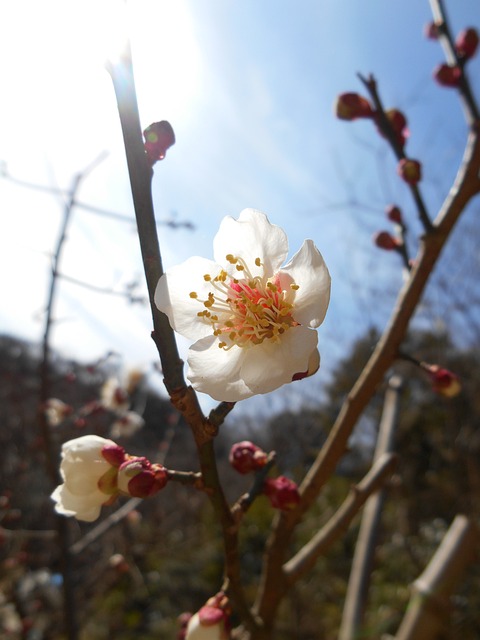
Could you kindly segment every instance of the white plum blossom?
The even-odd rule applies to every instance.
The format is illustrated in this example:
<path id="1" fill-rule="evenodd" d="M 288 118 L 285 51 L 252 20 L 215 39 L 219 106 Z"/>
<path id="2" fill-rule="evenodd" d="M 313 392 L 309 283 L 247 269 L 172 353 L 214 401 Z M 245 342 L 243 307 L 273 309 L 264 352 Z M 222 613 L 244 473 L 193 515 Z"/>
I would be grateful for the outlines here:
<path id="1" fill-rule="evenodd" d="M 307 240 L 289 262 L 282 267 L 289 251 L 286 233 L 279 227 L 270 223 L 266 215 L 254 209 L 244 209 L 237 220 L 225 217 L 214 240 L 214 261 L 194 256 L 185 262 L 168 270 L 160 279 L 155 292 L 155 303 L 167 316 L 173 329 L 193 342 L 188 354 L 188 378 L 196 390 L 207 393 L 215 400 L 233 402 L 258 394 L 267 393 L 287 383 L 315 373 L 320 363 L 316 328 L 323 322 L 330 299 L 330 275 L 322 257 L 312 240 Z"/>
<path id="2" fill-rule="evenodd" d="M 111 427 L 110 434 L 112 438 L 127 438 L 133 435 L 144 426 L 145 422 L 143 418 L 137 413 L 132 411 L 128 411 L 119 415 Z"/>
<path id="3" fill-rule="evenodd" d="M 91 522 L 98 518 L 102 505 L 108 503 L 117 492 L 116 485 L 117 469 L 101 454 L 106 448 L 119 453 L 123 459 L 123 449 L 110 440 L 94 435 L 87 435 L 68 441 L 62 445 L 62 458 L 60 470 L 64 482 L 56 488 L 51 497 L 55 502 L 55 509 L 58 513 L 69 516 L 74 516 L 79 520 Z"/>

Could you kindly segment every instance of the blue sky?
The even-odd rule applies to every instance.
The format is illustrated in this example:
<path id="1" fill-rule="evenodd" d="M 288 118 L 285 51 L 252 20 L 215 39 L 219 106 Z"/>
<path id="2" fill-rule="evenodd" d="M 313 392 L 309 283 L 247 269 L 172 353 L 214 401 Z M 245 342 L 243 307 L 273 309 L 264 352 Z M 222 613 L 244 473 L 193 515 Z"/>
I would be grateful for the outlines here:
<path id="1" fill-rule="evenodd" d="M 355 72 L 375 74 L 386 106 L 404 109 L 412 132 L 406 150 L 424 163 L 424 193 L 434 214 L 459 164 L 466 128 L 455 91 L 439 88 L 431 79 L 432 70 L 444 57 L 438 44 L 424 39 L 422 26 L 431 19 L 427 0 L 178 0 L 137 0 L 131 3 L 126 22 L 131 33 L 142 125 L 167 118 L 175 128 L 177 143 L 156 167 L 153 188 L 158 220 L 173 217 L 195 223 L 196 231 L 159 229 L 165 267 L 198 253 L 211 258 L 212 239 L 224 215 L 236 216 L 245 206 L 261 209 L 288 232 L 292 254 L 306 237 L 312 237 L 323 254 L 332 274 L 332 304 L 320 335 L 320 344 L 326 369 L 345 351 L 351 337 L 379 315 L 383 322 L 391 297 L 372 303 L 372 292 L 385 280 L 394 294 L 402 279 L 394 258 L 371 247 L 371 232 L 386 226 L 382 211 L 391 201 L 411 210 L 409 195 L 395 173 L 395 161 L 369 122 L 344 123 L 334 119 L 332 106 L 338 92 L 363 91 Z M 71 178 L 105 149 L 110 155 L 84 182 L 78 200 L 129 216 L 132 210 L 118 118 L 110 80 L 102 61 L 113 51 L 112 36 L 121 32 L 119 0 L 19 1 L 10 4 L 0 25 L 3 94 L 0 158 L 17 179 L 68 189 Z M 0 254 L 4 303 L 0 310 L 0 330 L 38 341 L 42 335 L 41 315 L 48 284 L 48 254 L 54 245 L 62 210 L 62 200 L 0 179 Z M 146 366 L 156 358 L 150 339 L 149 310 L 63 282 L 60 286 L 53 345 L 70 356 L 93 360 L 110 348 L 124 355 L 126 363 Z M 62 272 L 97 286 L 118 289 L 143 275 L 134 224 L 123 224 L 76 208 L 62 265 Z M 450 0 L 445 3 L 455 32 L 466 26 L 480 26 L 479 0 Z M 478 96 L 480 64 L 477 58 L 469 67 Z"/>

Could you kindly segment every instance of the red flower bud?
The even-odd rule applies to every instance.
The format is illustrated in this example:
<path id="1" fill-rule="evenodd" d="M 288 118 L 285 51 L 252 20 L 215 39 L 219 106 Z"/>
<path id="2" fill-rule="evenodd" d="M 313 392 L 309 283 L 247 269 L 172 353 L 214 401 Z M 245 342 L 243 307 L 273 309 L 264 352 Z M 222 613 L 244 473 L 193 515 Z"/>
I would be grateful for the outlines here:
<path id="1" fill-rule="evenodd" d="M 292 510 L 300 501 L 300 495 L 296 483 L 284 476 L 278 476 L 280 477 L 265 479 L 263 490 L 264 494 L 268 497 L 272 507 L 284 510 Z"/>
<path id="2" fill-rule="evenodd" d="M 107 444 L 102 447 L 101 453 L 103 458 L 110 464 L 114 467 L 119 467 L 125 460 L 125 449 L 119 445 L 113 444 Z"/>
<path id="3" fill-rule="evenodd" d="M 418 161 L 411 159 L 407 159 L 403 158 L 398 164 L 397 167 L 397 171 L 401 178 L 407 183 L 412 185 L 416 185 L 421 179 L 421 165 Z"/>
<path id="4" fill-rule="evenodd" d="M 152 464 L 144 457 L 130 457 L 118 468 L 118 489 L 124 493 L 133 497 L 145 498 L 153 495 L 163 488 L 168 483 L 168 475 L 166 470 L 161 464 Z"/>
<path id="5" fill-rule="evenodd" d="M 438 39 L 439 33 L 439 26 L 434 22 L 430 22 L 424 25 L 424 36 L 429 39 L 436 40 Z"/>
<path id="6" fill-rule="evenodd" d="M 249 441 L 242 441 L 233 445 L 230 451 L 229 458 L 229 462 L 235 470 L 242 474 L 246 474 L 257 470 L 265 466 L 267 459 L 267 454 L 260 448 Z"/>
<path id="7" fill-rule="evenodd" d="M 454 88 L 459 86 L 462 75 L 462 72 L 460 68 L 456 66 L 450 66 L 444 63 L 437 66 L 433 72 L 433 76 L 439 85 L 446 87 L 452 87 Z"/>
<path id="8" fill-rule="evenodd" d="M 437 365 L 427 365 L 425 368 L 430 377 L 433 391 L 445 397 L 451 398 L 459 394 L 461 390 L 461 385 L 458 376 L 447 369 L 441 368 Z"/>
<path id="9" fill-rule="evenodd" d="M 175 143 L 175 135 L 172 127 L 168 121 L 161 121 L 152 124 L 146 128 L 143 134 L 145 138 L 145 150 L 149 161 L 152 166 L 159 160 L 163 160 L 166 154 L 167 149 Z"/>
<path id="10" fill-rule="evenodd" d="M 374 244 L 379 248 L 389 251 L 394 250 L 398 250 L 401 245 L 401 241 L 386 231 L 381 231 L 374 234 L 373 239 Z"/>
<path id="11" fill-rule="evenodd" d="M 396 224 L 403 225 L 403 221 L 401 209 L 395 205 L 390 205 L 386 207 L 385 212 L 388 219 Z"/>
<path id="12" fill-rule="evenodd" d="M 455 44 L 456 50 L 459 57 L 466 59 L 470 59 L 475 55 L 479 42 L 479 36 L 477 31 L 473 28 L 467 28 L 462 31 L 457 37 Z"/>
<path id="13" fill-rule="evenodd" d="M 373 115 L 373 110 L 368 100 L 356 93 L 343 93 L 338 96 L 335 106 L 335 111 L 336 115 L 339 119 L 351 121 L 360 118 L 371 118 Z"/>

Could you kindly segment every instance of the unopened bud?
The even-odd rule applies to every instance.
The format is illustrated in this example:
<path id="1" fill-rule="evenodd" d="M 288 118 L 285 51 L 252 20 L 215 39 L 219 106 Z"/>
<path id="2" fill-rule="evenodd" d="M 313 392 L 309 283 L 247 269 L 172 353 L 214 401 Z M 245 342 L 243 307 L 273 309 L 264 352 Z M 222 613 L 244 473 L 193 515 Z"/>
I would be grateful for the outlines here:
<path id="1" fill-rule="evenodd" d="M 230 606 L 227 597 L 221 592 L 212 598 L 195 614 L 189 620 L 186 629 L 185 640 L 226 640 L 229 638 L 230 620 Z"/>
<path id="2" fill-rule="evenodd" d="M 461 385 L 458 376 L 452 372 L 444 368 L 441 368 L 437 365 L 425 365 L 424 367 L 430 377 L 433 391 L 445 397 L 452 398 L 459 394 L 461 390 Z"/>
<path id="3" fill-rule="evenodd" d="M 268 498 L 272 506 L 272 507 L 284 510 L 292 510 L 300 501 L 300 495 L 298 489 L 297 484 L 284 476 L 279 476 L 276 478 L 270 478 L 264 481 L 263 492 Z"/>
<path id="4" fill-rule="evenodd" d="M 336 115 L 339 119 L 351 121 L 360 118 L 369 118 L 373 117 L 373 110 L 368 100 L 356 93 L 343 93 L 338 96 L 335 106 L 335 111 Z"/>
<path id="5" fill-rule="evenodd" d="M 133 497 L 146 498 L 152 496 L 164 487 L 168 481 L 168 477 L 166 469 L 161 464 L 153 464 L 144 457 L 131 457 L 122 464 L 118 470 L 118 489 L 123 493 Z"/>
<path id="6" fill-rule="evenodd" d="M 400 177 L 406 182 L 411 185 L 416 185 L 420 181 L 422 176 L 421 165 L 417 160 L 409 159 L 405 159 L 400 160 L 397 166 L 397 171 Z"/>
<path id="7" fill-rule="evenodd" d="M 466 59 L 470 59 L 475 55 L 479 42 L 479 36 L 477 30 L 473 28 L 468 28 L 461 31 L 455 42 L 456 51 L 459 57 Z"/>
<path id="8" fill-rule="evenodd" d="M 163 160 L 169 147 L 171 147 L 175 142 L 175 135 L 172 127 L 168 121 L 161 121 L 152 124 L 143 131 L 145 139 L 145 144 L 144 144 L 147 157 L 152 167 L 158 160 Z"/>
<path id="9" fill-rule="evenodd" d="M 245 474 L 256 471 L 261 468 L 264 467 L 267 461 L 267 454 L 260 448 L 251 442 L 249 441 L 241 441 L 233 445 L 230 451 L 229 457 L 229 461 L 233 468 L 241 474 Z"/>
<path id="10" fill-rule="evenodd" d="M 374 234 L 373 239 L 374 244 L 379 248 L 389 251 L 394 250 L 398 250 L 401 245 L 401 241 L 386 231 L 381 231 Z"/>
<path id="11" fill-rule="evenodd" d="M 385 208 L 385 213 L 388 219 L 394 223 L 399 225 L 403 225 L 403 219 L 401 210 L 398 206 L 394 205 L 390 205 Z"/>
<path id="12" fill-rule="evenodd" d="M 447 87 L 458 87 L 460 83 L 462 75 L 461 69 L 457 66 L 451 66 L 445 63 L 444 63 L 437 66 L 433 72 L 433 76 L 437 83 L 442 86 Z"/>

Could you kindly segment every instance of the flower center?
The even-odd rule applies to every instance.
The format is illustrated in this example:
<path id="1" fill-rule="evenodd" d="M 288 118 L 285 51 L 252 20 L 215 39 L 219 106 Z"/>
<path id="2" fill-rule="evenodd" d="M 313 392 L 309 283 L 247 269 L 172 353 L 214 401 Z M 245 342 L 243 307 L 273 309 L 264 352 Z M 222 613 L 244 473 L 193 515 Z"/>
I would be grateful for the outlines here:
<path id="1" fill-rule="evenodd" d="M 294 283 L 290 284 L 290 291 L 282 289 L 278 275 L 271 278 L 253 276 L 245 261 L 228 253 L 226 260 L 234 265 L 241 278 L 231 278 L 224 269 L 214 277 L 209 274 L 204 274 L 204 280 L 211 283 L 212 289 L 205 300 L 200 300 L 196 292 L 191 292 L 190 297 L 199 301 L 205 308 L 196 314 L 212 327 L 214 335 L 220 338 L 219 347 L 227 350 L 234 346 L 245 347 L 261 344 L 264 340 L 279 341 L 282 334 L 291 327 L 298 326 L 292 315 L 292 292 L 300 288 Z M 260 258 L 256 258 L 255 263 L 258 268 L 262 265 Z"/>

